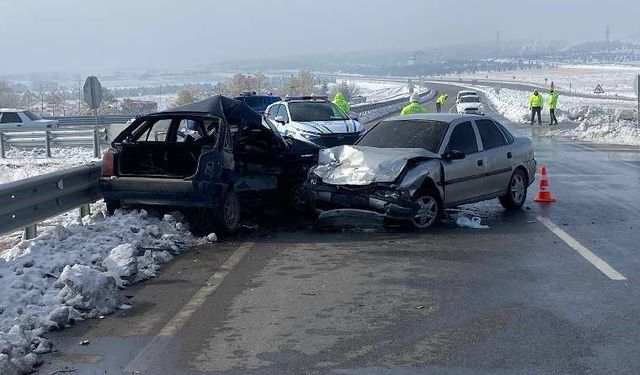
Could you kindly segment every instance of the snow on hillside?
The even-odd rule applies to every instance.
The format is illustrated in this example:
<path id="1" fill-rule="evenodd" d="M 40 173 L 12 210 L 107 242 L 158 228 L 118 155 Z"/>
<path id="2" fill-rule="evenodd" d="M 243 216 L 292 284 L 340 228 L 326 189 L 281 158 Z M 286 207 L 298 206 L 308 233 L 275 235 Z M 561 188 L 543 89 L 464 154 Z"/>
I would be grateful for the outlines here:
<path id="1" fill-rule="evenodd" d="M 39 363 L 38 354 L 50 352 L 53 344 L 44 337 L 45 332 L 69 327 L 74 321 L 102 317 L 119 309 L 127 309 L 131 307 L 121 290 L 129 285 L 155 276 L 160 267 L 191 246 L 205 241 L 194 238 L 188 231 L 179 214 L 167 214 L 162 217 L 155 217 L 144 211 L 116 211 L 116 215 L 105 217 L 103 203 L 93 204 L 94 215 L 81 218 L 69 219 L 30 241 L 23 241 L 0 256 L 0 374 L 11 375 L 30 373 Z M 210 235 L 210 240 L 215 241 L 214 235 Z"/>
<path id="2" fill-rule="evenodd" d="M 557 88 L 568 91 L 570 86 L 573 91 L 584 93 L 592 93 L 599 83 L 605 91 L 605 94 L 618 95 L 625 97 L 635 97 L 633 82 L 636 75 L 640 73 L 640 65 L 613 65 L 609 64 L 595 65 L 572 65 L 566 64 L 551 68 L 485 73 L 469 75 L 463 75 L 466 77 L 482 79 L 501 80 L 513 83 L 518 82 L 547 86 L 553 81 Z M 512 79 L 515 75 L 516 80 Z"/>
<path id="3" fill-rule="evenodd" d="M 565 137 L 589 142 L 636 145 L 640 145 L 640 129 L 636 124 L 634 108 L 634 103 L 621 100 L 592 99 L 568 96 L 560 96 L 558 109 L 556 114 L 560 122 L 574 124 L 576 125 L 568 129 L 552 130 L 545 134 L 554 137 Z M 496 89 L 484 86 L 476 86 L 476 90 L 483 92 L 496 111 L 513 122 L 527 124 L 530 120 L 530 111 L 528 103 L 531 92 L 508 89 Z M 548 123 L 550 118 L 546 109 L 543 113 L 543 123 Z M 542 93 L 546 103 L 546 94 Z"/>
<path id="4" fill-rule="evenodd" d="M 93 158 L 93 152 L 91 148 L 75 147 L 73 148 L 51 148 L 52 158 L 47 158 L 44 148 L 22 149 L 11 148 L 6 151 L 5 158 L 0 158 L 0 184 L 6 183 L 55 171 L 85 164 L 100 160 Z"/>

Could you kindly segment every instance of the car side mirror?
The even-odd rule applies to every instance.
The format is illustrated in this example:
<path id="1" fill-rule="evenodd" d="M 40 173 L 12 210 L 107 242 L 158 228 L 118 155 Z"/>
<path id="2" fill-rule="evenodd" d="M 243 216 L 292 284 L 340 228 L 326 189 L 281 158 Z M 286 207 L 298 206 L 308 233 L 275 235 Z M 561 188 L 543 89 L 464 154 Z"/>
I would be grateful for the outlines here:
<path id="1" fill-rule="evenodd" d="M 464 152 L 457 150 L 449 150 L 451 151 L 446 151 L 442 156 L 441 154 L 442 159 L 447 161 L 464 159 L 466 156 Z"/>
<path id="2" fill-rule="evenodd" d="M 279 123 L 284 124 L 286 123 L 286 121 L 284 117 L 285 116 L 278 115 L 280 116 L 276 116 L 274 120 Z"/>
<path id="3" fill-rule="evenodd" d="M 351 112 L 348 115 L 348 117 L 352 120 L 357 121 L 359 122 L 357 113 Z"/>

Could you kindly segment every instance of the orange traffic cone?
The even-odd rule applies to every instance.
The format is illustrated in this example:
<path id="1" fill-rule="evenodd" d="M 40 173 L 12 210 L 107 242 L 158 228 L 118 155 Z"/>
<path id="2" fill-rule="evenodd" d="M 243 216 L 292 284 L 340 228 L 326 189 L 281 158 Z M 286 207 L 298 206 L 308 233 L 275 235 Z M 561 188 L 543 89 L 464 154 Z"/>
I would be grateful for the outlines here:
<path id="1" fill-rule="evenodd" d="M 534 200 L 536 202 L 555 202 L 556 200 L 548 189 L 549 185 L 547 174 L 547 170 L 545 165 L 541 165 L 541 172 L 540 170 L 541 175 L 539 191 Z"/>

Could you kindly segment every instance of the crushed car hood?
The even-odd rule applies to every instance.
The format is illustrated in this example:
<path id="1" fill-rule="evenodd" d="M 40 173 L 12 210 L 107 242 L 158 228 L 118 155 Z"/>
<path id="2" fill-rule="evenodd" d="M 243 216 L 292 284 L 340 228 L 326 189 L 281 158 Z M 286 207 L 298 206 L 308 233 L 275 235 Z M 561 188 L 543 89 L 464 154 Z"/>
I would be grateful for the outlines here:
<path id="1" fill-rule="evenodd" d="M 318 165 L 314 168 L 313 173 L 322 179 L 323 183 L 334 185 L 366 185 L 376 182 L 392 182 L 398 177 L 409 160 L 417 158 L 432 159 L 438 159 L 440 156 L 425 149 L 415 148 L 380 148 L 361 146 L 352 146 L 345 145 L 321 150 L 319 156 Z"/>

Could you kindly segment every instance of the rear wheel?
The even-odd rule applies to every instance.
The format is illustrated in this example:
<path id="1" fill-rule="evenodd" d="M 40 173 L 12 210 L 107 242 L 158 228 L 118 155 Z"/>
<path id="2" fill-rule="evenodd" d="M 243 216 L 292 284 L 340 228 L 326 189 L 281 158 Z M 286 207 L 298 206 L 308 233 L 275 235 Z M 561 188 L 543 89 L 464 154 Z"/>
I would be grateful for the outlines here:
<path id="1" fill-rule="evenodd" d="M 527 181 L 524 172 L 520 169 L 516 169 L 512 175 L 508 187 L 507 194 L 499 197 L 499 201 L 504 208 L 508 210 L 516 210 L 521 208 L 525 203 L 527 195 Z"/>
<path id="2" fill-rule="evenodd" d="M 116 200 L 105 200 L 105 203 L 108 215 L 113 215 L 116 209 L 117 209 L 121 208 L 121 204 L 120 201 Z"/>
<path id="3" fill-rule="evenodd" d="M 440 221 L 443 210 L 442 204 L 437 194 L 431 191 L 416 192 L 414 202 L 418 204 L 419 208 L 416 214 L 409 222 L 413 228 L 423 230 L 432 227 Z"/>
<path id="4" fill-rule="evenodd" d="M 301 213 L 308 212 L 310 208 L 310 204 L 307 190 L 302 181 L 292 186 L 289 192 L 289 204 L 291 208 L 294 212 Z"/>

